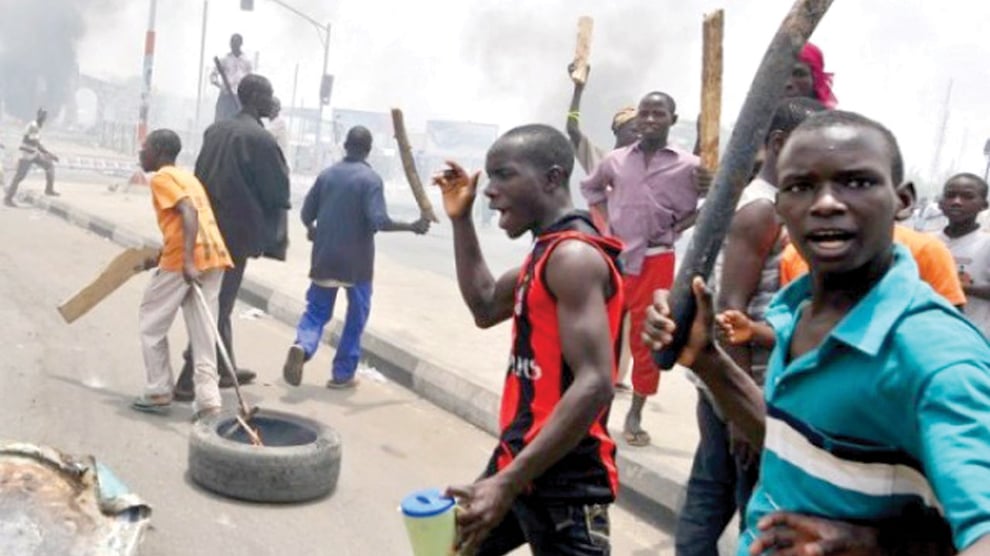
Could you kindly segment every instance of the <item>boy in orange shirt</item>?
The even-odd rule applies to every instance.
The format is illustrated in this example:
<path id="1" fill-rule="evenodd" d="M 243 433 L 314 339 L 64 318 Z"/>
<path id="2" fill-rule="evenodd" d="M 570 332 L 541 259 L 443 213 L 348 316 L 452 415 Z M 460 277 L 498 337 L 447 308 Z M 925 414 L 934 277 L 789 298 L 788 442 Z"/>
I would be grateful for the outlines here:
<path id="1" fill-rule="evenodd" d="M 142 168 L 147 172 L 156 172 L 150 180 L 150 188 L 159 226 L 163 236 L 163 247 L 153 276 L 145 292 L 139 311 L 139 329 L 147 376 L 146 392 L 132 403 L 132 409 L 144 412 L 162 413 L 170 407 L 172 400 L 173 371 L 169 359 L 168 333 L 178 310 L 182 309 L 193 354 L 196 419 L 219 412 L 221 408 L 214 333 L 210 326 L 211 317 L 206 315 L 191 285 L 198 283 L 213 315 L 217 312 L 219 291 L 224 270 L 233 266 L 203 186 L 194 175 L 175 166 L 175 161 L 181 149 L 181 142 L 177 134 L 167 129 L 159 129 L 149 134 L 139 155 Z"/>

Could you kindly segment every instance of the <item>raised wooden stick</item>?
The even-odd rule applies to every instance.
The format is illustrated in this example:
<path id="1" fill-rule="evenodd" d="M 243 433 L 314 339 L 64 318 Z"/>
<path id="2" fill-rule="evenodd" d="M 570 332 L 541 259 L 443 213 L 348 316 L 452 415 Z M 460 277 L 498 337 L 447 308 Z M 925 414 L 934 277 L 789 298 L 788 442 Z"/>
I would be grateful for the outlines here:
<path id="1" fill-rule="evenodd" d="M 700 154 L 702 166 L 708 170 L 714 172 L 718 164 L 722 87 L 723 61 L 723 40 L 724 12 L 720 9 L 704 17 L 703 28 L 703 58 L 700 139 Z"/>
<path id="2" fill-rule="evenodd" d="M 731 222 L 737 202 L 750 176 L 758 149 L 768 130 L 772 113 L 783 94 L 797 55 L 832 3 L 832 0 L 796 0 L 768 47 L 750 88 L 726 149 L 726 157 L 718 167 L 711 190 L 701 210 L 691 242 L 678 271 L 669 300 L 676 326 L 673 342 L 665 349 L 653 355 L 660 369 L 671 369 L 688 339 L 696 308 L 691 283 L 695 275 L 708 279 Z"/>
<path id="3" fill-rule="evenodd" d="M 417 172 L 410 144 L 404 123 L 402 110 L 394 107 L 391 111 L 395 137 L 398 144 L 399 152 L 405 175 L 421 212 L 421 216 L 437 223 L 439 222 Z"/>
<path id="4" fill-rule="evenodd" d="M 586 83 L 588 77 L 590 52 L 593 27 L 593 19 L 588 16 L 581 16 L 578 21 L 578 35 L 572 74 L 572 79 L 582 84 Z"/>

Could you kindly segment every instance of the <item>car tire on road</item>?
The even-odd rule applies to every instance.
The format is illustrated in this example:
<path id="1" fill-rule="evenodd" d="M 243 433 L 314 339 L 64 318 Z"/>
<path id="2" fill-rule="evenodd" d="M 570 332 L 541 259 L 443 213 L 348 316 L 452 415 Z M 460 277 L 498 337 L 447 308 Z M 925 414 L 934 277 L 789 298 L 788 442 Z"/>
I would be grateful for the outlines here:
<path id="1" fill-rule="evenodd" d="M 189 442 L 188 465 L 191 479 L 197 484 L 209 490 L 227 497 L 248 501 L 285 503 L 312 500 L 328 495 L 335 488 L 340 472 L 342 449 L 340 437 L 333 429 L 316 421 L 282 412 L 261 410 L 251 422 L 260 429 L 265 446 L 256 447 L 244 442 L 221 437 L 219 431 L 226 431 L 236 415 L 226 412 L 200 419 L 193 426 Z M 294 438 L 287 438 L 277 433 L 286 429 L 292 430 Z M 239 429 L 234 437 L 243 434 Z"/>

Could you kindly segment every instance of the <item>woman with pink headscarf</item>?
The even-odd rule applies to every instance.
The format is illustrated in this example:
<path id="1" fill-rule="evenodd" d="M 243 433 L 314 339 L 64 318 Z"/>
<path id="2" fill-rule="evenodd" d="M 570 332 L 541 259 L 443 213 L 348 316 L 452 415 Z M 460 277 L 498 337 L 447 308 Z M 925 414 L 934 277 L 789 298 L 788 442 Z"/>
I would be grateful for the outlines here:
<path id="1" fill-rule="evenodd" d="M 836 108 L 837 100 L 832 90 L 833 73 L 824 72 L 824 58 L 820 49 L 809 41 L 802 49 L 795 64 L 785 90 L 785 96 L 797 96 L 814 98 L 830 109 Z"/>

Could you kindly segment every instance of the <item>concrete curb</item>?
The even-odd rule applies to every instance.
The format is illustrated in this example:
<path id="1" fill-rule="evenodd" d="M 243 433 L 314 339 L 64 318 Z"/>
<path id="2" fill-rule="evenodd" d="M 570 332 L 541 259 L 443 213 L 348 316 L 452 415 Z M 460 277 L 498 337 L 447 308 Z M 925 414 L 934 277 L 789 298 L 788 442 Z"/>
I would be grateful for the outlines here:
<path id="1" fill-rule="evenodd" d="M 499 394 L 477 384 L 452 371 L 443 368 L 390 341 L 372 329 L 367 329 L 362 340 L 364 358 L 389 379 L 415 392 L 429 401 L 497 437 L 497 420 L 499 404 Z M 652 465 L 648 466 L 620 450 L 617 456 L 622 485 L 621 501 L 649 520 L 669 525 L 683 505 L 687 485 L 674 478 L 684 474 Z M 126 247 L 161 246 L 158 239 L 145 236 L 74 207 L 69 203 L 34 191 L 19 194 L 19 199 L 77 226 Z M 289 326 L 295 326 L 305 307 L 301 294 L 295 297 L 284 294 L 268 284 L 245 276 L 238 298 L 242 301 L 267 313 L 273 318 Z M 327 328 L 323 341 L 328 345 L 337 346 L 343 322 L 335 318 Z"/>

